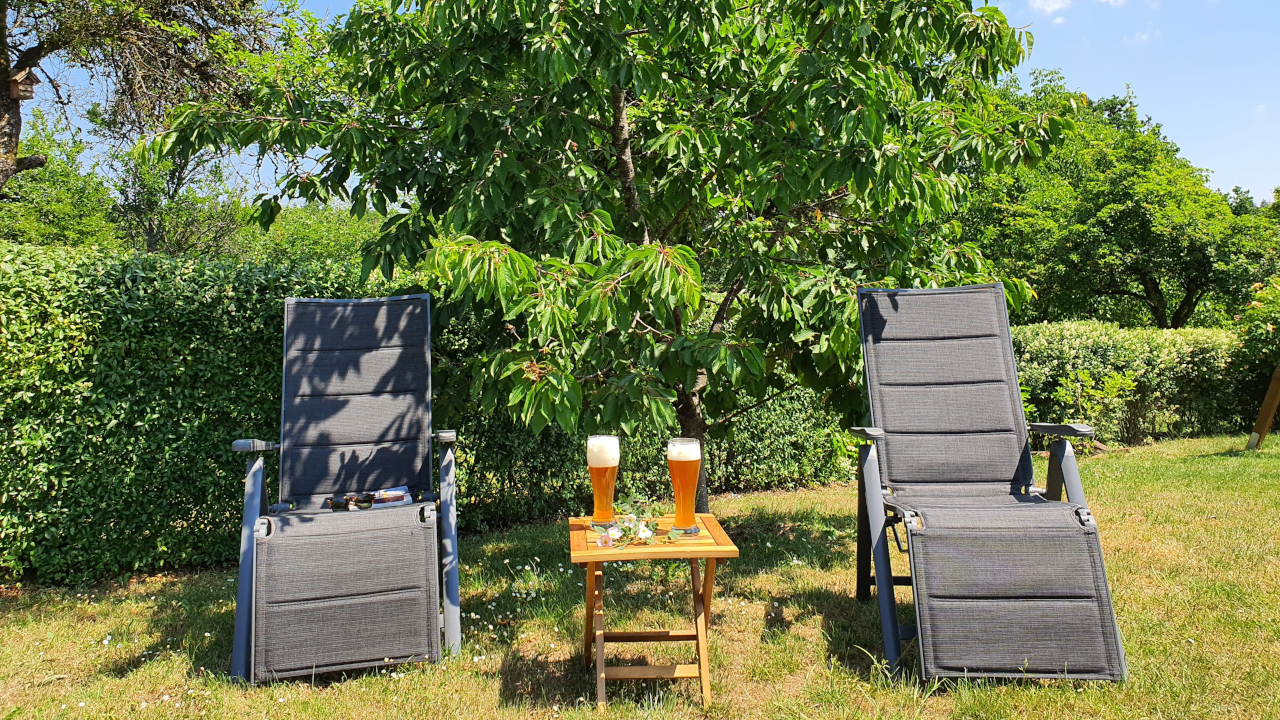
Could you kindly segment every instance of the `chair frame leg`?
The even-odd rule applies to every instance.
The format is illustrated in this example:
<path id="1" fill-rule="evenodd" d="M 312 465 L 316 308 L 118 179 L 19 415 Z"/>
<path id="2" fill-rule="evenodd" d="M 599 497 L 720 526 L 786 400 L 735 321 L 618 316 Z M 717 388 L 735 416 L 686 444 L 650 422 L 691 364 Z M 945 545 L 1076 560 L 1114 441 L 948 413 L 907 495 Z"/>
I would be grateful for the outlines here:
<path id="1" fill-rule="evenodd" d="M 242 682 L 252 682 L 251 654 L 253 618 L 253 595 L 255 548 L 254 532 L 256 523 L 261 514 L 264 489 L 263 479 L 264 469 L 264 458 L 259 454 L 247 462 L 240 544 L 239 574 L 233 642 L 231 677 Z"/>
<path id="2" fill-rule="evenodd" d="M 855 600 L 860 601 L 868 601 L 871 596 L 872 570 L 872 544 L 867 511 L 866 486 L 860 450 L 860 459 L 857 470 L 857 488 L 856 565 L 855 573 L 856 577 Z"/>
<path id="3" fill-rule="evenodd" d="M 443 580 L 443 637 L 445 654 L 457 656 L 461 651 L 461 628 L 458 543 L 457 534 L 457 498 L 456 465 L 452 441 L 442 444 L 440 467 L 440 556 Z"/>
<path id="4" fill-rule="evenodd" d="M 891 670 L 895 674 L 899 672 L 902 647 L 891 563 L 886 528 L 886 516 L 880 479 L 875 443 L 861 447 L 859 456 L 861 485 L 864 489 L 863 500 L 867 511 L 868 539 L 875 568 L 876 590 L 879 604 L 885 656 Z"/>

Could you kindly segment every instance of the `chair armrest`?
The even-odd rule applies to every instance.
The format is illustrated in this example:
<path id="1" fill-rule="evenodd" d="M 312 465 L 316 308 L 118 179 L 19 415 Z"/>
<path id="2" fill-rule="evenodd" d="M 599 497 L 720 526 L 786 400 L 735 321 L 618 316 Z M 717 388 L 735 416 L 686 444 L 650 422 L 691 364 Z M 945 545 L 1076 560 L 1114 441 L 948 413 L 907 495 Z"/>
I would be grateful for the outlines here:
<path id="1" fill-rule="evenodd" d="M 236 452 L 268 452 L 278 450 L 280 444 L 254 439 L 238 439 L 232 442 L 232 450 Z"/>
<path id="2" fill-rule="evenodd" d="M 1060 437 L 1093 438 L 1096 432 L 1089 425 L 1079 424 L 1029 423 L 1029 431 Z"/>
<path id="3" fill-rule="evenodd" d="M 873 427 L 855 427 L 848 429 L 852 434 L 864 440 L 873 441 L 885 438 L 885 434 L 882 429 Z"/>

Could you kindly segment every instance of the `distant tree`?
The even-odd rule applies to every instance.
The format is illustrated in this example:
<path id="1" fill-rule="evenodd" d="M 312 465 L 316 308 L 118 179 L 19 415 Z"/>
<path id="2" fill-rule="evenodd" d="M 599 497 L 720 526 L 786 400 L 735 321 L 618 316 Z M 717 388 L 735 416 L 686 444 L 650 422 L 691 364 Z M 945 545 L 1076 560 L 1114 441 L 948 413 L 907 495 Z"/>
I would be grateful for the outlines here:
<path id="1" fill-rule="evenodd" d="M 42 166 L 13 179 L 8 188 L 9 199 L 0 203 L 0 240 L 43 245 L 82 246 L 86 245 L 115 246 L 121 242 L 111 216 L 112 197 L 106 181 L 95 165 L 86 166 L 82 158 L 86 145 L 78 131 L 36 109 L 33 113 L 20 149 L 25 153 L 43 156 L 47 160 Z"/>
<path id="2" fill-rule="evenodd" d="M 1028 279 L 1039 296 L 1020 311 L 1020 321 L 1092 318 L 1165 328 L 1185 327 L 1200 310 L 1218 308 L 1212 314 L 1223 320 L 1248 300 L 1252 285 L 1276 273 L 1280 239 L 1276 224 L 1269 216 L 1251 211 L 1253 200 L 1239 188 L 1230 199 L 1206 187 L 1206 174 L 1181 157 L 1177 148 L 1149 118 L 1140 118 L 1133 95 L 1101 99 L 1085 106 L 1066 142 L 1034 168 L 1020 167 L 981 175 L 962 221 L 965 239 L 975 243 L 1006 273 Z M 1035 73 L 1028 94 L 1010 80 L 1003 87 L 1003 105 L 1029 113 L 1075 95 L 1066 89 L 1059 73 Z"/>
<path id="3" fill-rule="evenodd" d="M 1262 209 L 1255 202 L 1249 190 L 1243 188 L 1239 186 L 1235 186 L 1231 192 L 1226 196 L 1227 201 L 1232 211 L 1237 216 L 1250 215 L 1255 213 Z"/>
<path id="4" fill-rule="evenodd" d="M 381 222 L 376 215 L 368 214 L 360 218 L 353 217 L 348 207 L 339 203 L 326 204 L 311 203 L 284 207 L 270 227 L 264 230 L 256 223 L 248 223 L 240 228 L 232 240 L 232 253 L 238 256 L 273 262 L 283 262 L 306 258 L 345 261 L 359 261 L 362 246 L 380 236 Z"/>
<path id="5" fill-rule="evenodd" d="M 225 156 L 204 151 L 179 159 L 157 159 L 145 153 L 132 152 L 143 133 L 113 110 L 94 105 L 87 114 L 94 133 L 105 147 L 100 161 L 110 180 L 115 199 L 112 209 L 113 218 L 125 242 L 132 247 L 173 255 L 187 254 L 218 255 L 233 251 L 233 238 L 249 219 L 243 200 L 244 190 L 230 182 Z"/>
<path id="6" fill-rule="evenodd" d="M 233 87 L 234 68 L 225 60 L 239 53 L 265 49 L 271 30 L 271 19 L 258 0 L 125 0 L 106 2 L 79 2 L 68 0 L 0 0 L 0 115 L 0 195 L 14 174 L 43 166 L 49 157 L 40 153 L 17 155 L 22 126 L 22 100 L 10 98 L 8 78 L 22 71 L 38 72 L 42 61 L 55 57 L 68 66 L 82 68 L 110 87 L 110 105 L 122 121 L 140 128 L 154 121 L 177 102 L 214 94 L 225 96 Z"/>
<path id="7" fill-rule="evenodd" d="M 1273 199 L 1269 202 L 1264 202 L 1261 204 L 1260 211 L 1274 222 L 1280 224 L 1280 187 L 1276 187 L 1273 192 Z"/>

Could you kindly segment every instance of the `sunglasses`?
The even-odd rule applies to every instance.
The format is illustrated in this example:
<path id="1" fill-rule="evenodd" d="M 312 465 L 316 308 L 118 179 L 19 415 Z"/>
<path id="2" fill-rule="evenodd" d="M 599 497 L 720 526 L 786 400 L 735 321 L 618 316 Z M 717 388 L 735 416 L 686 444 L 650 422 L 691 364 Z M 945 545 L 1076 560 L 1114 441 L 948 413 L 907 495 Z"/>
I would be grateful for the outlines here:
<path id="1" fill-rule="evenodd" d="M 357 495 L 353 494 L 342 497 L 337 497 L 326 499 L 327 507 L 332 511 L 346 511 L 354 509 L 364 510 L 369 509 L 373 506 L 374 496 L 371 492 Z"/>

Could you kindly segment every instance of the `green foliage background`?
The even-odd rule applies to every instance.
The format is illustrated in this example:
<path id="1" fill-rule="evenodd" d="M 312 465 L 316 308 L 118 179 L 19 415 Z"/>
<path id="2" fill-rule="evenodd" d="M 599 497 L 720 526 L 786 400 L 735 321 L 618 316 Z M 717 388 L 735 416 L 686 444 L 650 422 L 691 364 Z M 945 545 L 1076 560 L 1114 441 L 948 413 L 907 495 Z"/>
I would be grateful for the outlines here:
<path id="1" fill-rule="evenodd" d="M 1021 385 L 1028 393 L 1031 407 L 1029 422 L 1084 422 L 1094 425 L 1102 442 L 1142 443 L 1154 438 L 1210 434 L 1238 430 L 1258 410 L 1250 404 L 1252 385 L 1241 381 L 1239 365 L 1243 362 L 1238 335 L 1233 330 L 1193 328 L 1177 330 L 1123 329 L 1113 324 L 1086 321 L 1036 324 L 1011 328 Z"/>
<path id="2" fill-rule="evenodd" d="M 416 289 L 412 275 L 391 284 L 358 285 L 358 268 L 325 260 L 283 264 L 215 262 L 79 249 L 0 245 L 0 570 L 28 574 L 42 582 L 76 582 L 160 567 L 206 565 L 235 560 L 245 458 L 229 451 L 233 438 L 278 436 L 283 299 L 288 296 L 337 297 L 376 296 Z M 463 527 L 474 528 L 583 511 L 590 494 L 580 439 L 551 428 L 538 437 L 500 413 L 485 417 L 463 405 L 455 405 L 436 421 L 460 430 L 459 460 Z M 708 451 L 714 490 L 757 489 L 849 478 L 848 439 L 812 396 L 797 392 L 743 417 L 731 435 L 712 442 Z M 674 431 L 649 427 L 628 442 L 621 490 L 664 494 L 662 441 Z M 446 377 L 454 332 L 445 331 L 436 343 Z"/>

